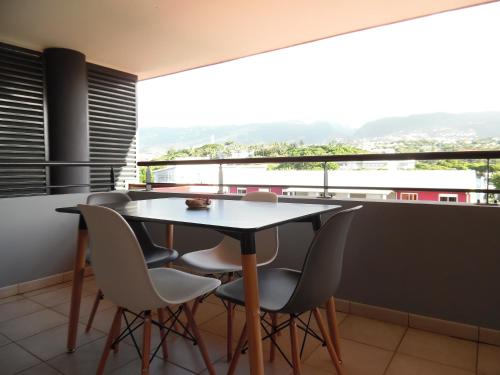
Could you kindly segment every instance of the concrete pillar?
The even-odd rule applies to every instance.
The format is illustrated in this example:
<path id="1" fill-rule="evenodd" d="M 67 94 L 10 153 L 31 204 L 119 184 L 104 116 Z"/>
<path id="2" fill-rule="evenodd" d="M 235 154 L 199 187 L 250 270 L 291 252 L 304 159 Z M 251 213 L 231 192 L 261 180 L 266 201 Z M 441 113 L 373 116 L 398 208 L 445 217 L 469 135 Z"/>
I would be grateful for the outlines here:
<path id="1" fill-rule="evenodd" d="M 43 55 L 45 74 L 45 87 L 46 93 L 49 153 L 50 161 L 88 161 L 90 157 L 89 144 L 88 101 L 88 91 L 87 68 L 84 55 L 77 51 L 61 48 L 49 48 L 44 50 Z M 90 184 L 89 167 L 50 167 L 50 185 L 58 185 Z M 52 194 L 89 192 L 89 187 L 52 189 Z"/>

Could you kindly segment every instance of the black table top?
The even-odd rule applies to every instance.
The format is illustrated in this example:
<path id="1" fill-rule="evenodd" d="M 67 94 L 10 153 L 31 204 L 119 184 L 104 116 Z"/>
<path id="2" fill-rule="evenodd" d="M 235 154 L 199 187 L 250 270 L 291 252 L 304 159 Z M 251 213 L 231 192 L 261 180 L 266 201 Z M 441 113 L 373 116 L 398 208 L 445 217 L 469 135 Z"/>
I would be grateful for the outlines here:
<path id="1" fill-rule="evenodd" d="M 162 198 L 134 201 L 123 204 L 111 204 L 106 206 L 112 208 L 128 220 L 150 222 L 156 222 L 204 227 L 225 231 L 252 232 L 258 231 L 286 223 L 297 221 L 306 221 L 321 214 L 336 210 L 342 206 L 336 205 L 293 203 L 276 203 L 233 200 L 225 200 L 213 199 L 210 208 L 204 209 L 188 209 L 183 198 Z M 57 212 L 80 214 L 78 207 L 56 208 Z"/>

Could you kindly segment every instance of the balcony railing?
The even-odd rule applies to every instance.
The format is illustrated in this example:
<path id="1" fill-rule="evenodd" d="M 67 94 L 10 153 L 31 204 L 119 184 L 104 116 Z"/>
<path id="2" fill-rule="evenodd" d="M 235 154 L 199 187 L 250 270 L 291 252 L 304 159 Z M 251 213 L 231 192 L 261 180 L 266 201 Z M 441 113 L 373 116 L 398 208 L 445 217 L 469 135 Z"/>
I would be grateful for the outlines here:
<path id="1" fill-rule="evenodd" d="M 114 168 L 122 167 L 126 165 L 125 163 L 101 162 L 79 161 L 28 161 L 22 162 L 14 161 L 12 162 L 0 162 L 0 168 L 5 167 L 9 168 L 14 167 L 22 168 L 23 167 L 45 167 L 47 176 L 45 180 L 46 182 L 44 187 L 46 191 L 46 194 L 50 194 L 52 189 L 61 189 L 81 187 L 104 187 L 110 190 L 115 190 L 115 175 Z M 49 183 L 50 167 L 110 167 L 109 183 L 87 184 L 77 184 L 55 185 L 50 185 Z M 0 187 L 0 193 L 6 193 L 31 190 L 39 190 L 39 186 L 17 186 L 15 187 L 11 186 L 9 187 Z"/>
<path id="2" fill-rule="evenodd" d="M 139 161 L 138 166 L 147 166 L 147 180 L 145 186 L 147 190 L 158 187 L 205 186 L 218 187 L 218 193 L 223 193 L 223 188 L 231 186 L 269 188 L 273 187 L 284 188 L 304 188 L 323 189 L 323 197 L 328 197 L 328 189 L 342 189 L 351 190 L 355 189 L 372 190 L 429 191 L 476 193 L 485 193 L 485 203 L 489 203 L 489 196 L 500 193 L 499 189 L 490 188 L 491 162 L 496 159 L 500 159 L 500 151 L 471 151 L 449 152 L 430 152 L 383 154 L 357 154 L 290 157 L 263 157 L 243 158 L 180 160 L 148 161 Z M 470 189 L 451 187 L 431 187 L 385 186 L 357 186 L 331 185 L 328 180 L 328 162 L 354 162 L 377 161 L 406 161 L 463 160 L 485 160 L 485 170 L 484 174 L 486 181 L 486 187 Z M 223 165 L 240 164 L 268 164 L 291 163 L 319 163 L 323 164 L 324 177 L 322 185 L 300 185 L 296 184 L 280 185 L 224 183 Z M 150 167 L 155 166 L 190 165 L 208 165 L 219 165 L 219 176 L 217 184 L 199 183 L 152 183 Z M 144 185 L 136 184 L 131 187 L 144 187 Z"/>

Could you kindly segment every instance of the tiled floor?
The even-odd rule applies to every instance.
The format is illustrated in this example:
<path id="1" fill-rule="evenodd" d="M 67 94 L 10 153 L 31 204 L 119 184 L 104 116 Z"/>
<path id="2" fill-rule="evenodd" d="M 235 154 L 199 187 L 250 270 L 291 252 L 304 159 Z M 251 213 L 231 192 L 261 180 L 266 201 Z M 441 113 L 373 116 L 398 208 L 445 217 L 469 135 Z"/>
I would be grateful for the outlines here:
<path id="1" fill-rule="evenodd" d="M 74 354 L 67 354 L 65 348 L 67 316 L 69 311 L 70 285 L 66 283 L 0 300 L 0 374 L 49 375 L 61 374 L 76 375 L 94 374 L 114 311 L 113 305 L 108 301 L 103 301 L 96 316 L 94 328 L 89 334 L 83 333 L 84 325 L 80 325 L 78 341 L 79 348 Z M 342 313 L 338 313 L 343 365 L 346 375 L 469 375 L 476 374 L 487 375 L 500 374 L 500 347 L 463 340 Z M 225 374 L 229 365 L 225 361 L 225 338 L 226 328 L 224 308 L 215 298 L 209 298 L 199 309 L 197 319 L 218 373 Z M 159 358 L 152 361 L 151 374 L 189 375 L 195 373 L 206 373 L 202 359 L 196 346 L 179 337 L 168 337 L 169 355 L 168 362 Z M 303 358 L 303 375 L 320 375 L 336 373 L 327 352 L 318 342 L 310 339 L 305 344 Z M 140 374 L 140 362 L 130 340 L 120 346 L 120 353 L 110 355 L 106 370 L 113 374 Z M 81 322 L 85 324 L 96 290 L 95 281 L 87 277 L 82 304 Z M 265 362 L 266 374 L 291 374 L 290 368 L 284 359 L 277 353 L 275 362 Z M 236 312 L 234 341 L 236 342 L 244 320 L 244 315 L 241 310 Z M 242 355 L 237 374 L 248 374 L 247 355 Z M 278 339 L 285 352 L 289 354 L 289 336 L 284 332 Z M 269 342 L 264 344 L 266 359 L 269 353 Z M 153 340 L 158 343 L 158 333 L 155 329 Z"/>

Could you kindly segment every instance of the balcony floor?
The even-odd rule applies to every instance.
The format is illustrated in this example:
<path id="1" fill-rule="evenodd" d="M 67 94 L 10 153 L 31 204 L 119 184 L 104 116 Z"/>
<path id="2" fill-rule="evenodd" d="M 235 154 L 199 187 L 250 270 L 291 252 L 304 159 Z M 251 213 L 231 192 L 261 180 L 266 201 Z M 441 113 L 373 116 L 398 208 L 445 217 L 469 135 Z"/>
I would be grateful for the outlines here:
<path id="1" fill-rule="evenodd" d="M 114 311 L 113 306 L 109 301 L 102 301 L 91 333 L 83 334 L 84 325 L 80 325 L 79 348 L 74 354 L 66 354 L 65 348 L 70 292 L 70 283 L 65 283 L 17 296 L 0 299 L 0 373 L 4 375 L 11 374 L 26 374 L 41 375 L 64 374 L 79 375 L 94 374 Z M 346 375 L 411 375 L 443 375 L 500 374 L 500 347 L 473 342 L 377 321 L 339 312 L 343 365 Z M 225 374 L 228 366 L 225 360 L 225 311 L 221 303 L 211 296 L 201 305 L 196 318 L 209 348 L 209 352 L 218 373 Z M 185 375 L 204 372 L 204 366 L 196 346 L 179 337 L 169 337 L 169 358 L 167 362 L 157 359 L 152 362 L 151 374 Z M 303 373 L 319 375 L 336 373 L 325 349 L 312 339 L 307 340 L 303 357 Z M 131 341 L 125 341 L 116 355 L 111 354 L 107 366 L 107 373 L 124 374 L 140 374 L 140 363 Z M 87 278 L 85 283 L 81 322 L 85 323 L 97 289 L 93 278 Z M 274 363 L 265 362 L 266 374 L 290 374 L 291 370 L 278 352 Z M 244 313 L 240 310 L 235 313 L 235 342 L 243 323 Z M 247 355 L 242 355 L 237 374 L 248 374 Z M 286 331 L 278 339 L 285 351 L 289 353 L 288 334 Z M 158 340 L 158 332 L 154 330 L 153 346 Z M 267 355 L 269 351 L 269 343 L 265 342 L 264 347 Z"/>

